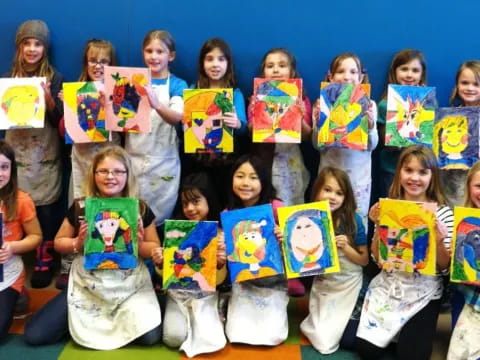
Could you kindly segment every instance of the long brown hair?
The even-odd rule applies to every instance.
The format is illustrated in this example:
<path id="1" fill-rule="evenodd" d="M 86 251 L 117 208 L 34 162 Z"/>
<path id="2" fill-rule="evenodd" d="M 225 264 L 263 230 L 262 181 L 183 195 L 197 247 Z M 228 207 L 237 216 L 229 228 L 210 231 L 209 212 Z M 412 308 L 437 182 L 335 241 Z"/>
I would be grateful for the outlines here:
<path id="1" fill-rule="evenodd" d="M 416 158 L 420 163 L 422 167 L 431 171 L 431 179 L 426 192 L 426 196 L 429 201 L 435 202 L 439 205 L 446 205 L 447 201 L 442 189 L 440 177 L 440 172 L 436 158 L 432 150 L 425 146 L 421 145 L 413 145 L 404 149 L 400 155 L 397 165 L 393 181 L 389 191 L 389 197 L 393 199 L 404 199 L 405 192 L 400 182 L 401 172 L 402 168 L 413 158 Z"/>
<path id="2" fill-rule="evenodd" d="M 470 169 L 467 174 L 465 185 L 464 198 L 464 206 L 467 207 L 476 207 L 474 203 L 471 200 L 470 188 L 470 184 L 475 174 L 480 171 L 480 161 L 477 161 Z"/>
<path id="3" fill-rule="evenodd" d="M 78 81 L 90 81 L 88 74 L 88 54 L 91 49 L 95 52 L 95 56 L 98 56 L 98 53 L 103 52 L 110 58 L 109 66 L 114 66 L 118 63 L 116 61 L 115 50 L 112 43 L 106 40 L 98 39 L 89 39 L 86 44 L 83 55 L 83 61 L 82 66 L 83 64 L 82 72 L 80 76 Z"/>
<path id="4" fill-rule="evenodd" d="M 474 73 L 476 81 L 480 84 L 480 61 L 476 60 L 470 60 L 462 63 L 458 70 L 456 74 L 455 81 L 455 85 L 449 99 L 450 104 L 453 106 L 465 105 L 463 100 L 460 97 L 458 93 L 458 84 L 459 78 L 463 70 L 468 69 Z"/>
<path id="5" fill-rule="evenodd" d="M 336 167 L 327 166 L 321 170 L 316 179 L 312 189 L 312 201 L 317 200 L 317 196 L 326 183 L 328 178 L 330 177 L 334 178 L 337 182 L 344 195 L 344 200 L 340 207 L 332 213 L 332 219 L 335 231 L 340 231 L 345 232 L 349 240 L 350 244 L 354 244 L 355 235 L 357 231 L 355 216 L 355 214 L 357 207 L 355 198 L 350 180 L 346 172 Z"/>
<path id="6" fill-rule="evenodd" d="M 211 51 L 217 48 L 223 53 L 227 61 L 227 68 L 224 76 L 222 80 L 224 88 L 235 88 L 236 84 L 235 75 L 234 65 L 232 53 L 229 45 L 223 39 L 219 38 L 211 38 L 203 44 L 199 54 L 197 70 L 198 70 L 198 78 L 196 86 L 198 88 L 210 88 L 210 80 L 205 72 L 204 65 L 204 60 L 207 54 Z"/>
<path id="7" fill-rule="evenodd" d="M 325 81 L 329 81 L 329 76 L 333 76 L 338 70 L 344 60 L 351 58 L 356 63 L 358 70 L 359 76 L 362 76 L 361 84 L 368 84 L 369 80 L 368 75 L 366 71 L 363 67 L 361 62 L 359 58 L 356 54 L 350 52 L 346 52 L 338 55 L 332 60 L 330 64 L 329 71 L 325 77 Z"/>
<path id="8" fill-rule="evenodd" d="M 0 189 L 0 200 L 5 207 L 6 211 L 6 217 L 3 221 L 12 221 L 15 219 L 17 211 L 17 202 L 18 184 L 17 167 L 15 159 L 15 154 L 13 149 L 8 143 L 3 140 L 0 140 L 0 154 L 5 156 L 6 158 L 10 160 L 10 180 L 4 187 Z"/>
<path id="9" fill-rule="evenodd" d="M 19 43 L 16 47 L 16 52 L 13 61 L 10 77 L 28 77 L 33 76 L 42 77 L 46 77 L 47 81 L 51 80 L 54 74 L 54 69 L 49 62 L 48 55 L 48 48 L 46 44 L 42 43 L 44 47 L 43 53 L 41 58 L 37 65 L 36 70 L 32 73 L 27 73 L 25 69 L 25 64 L 23 54 L 23 44 L 28 38 Z"/>

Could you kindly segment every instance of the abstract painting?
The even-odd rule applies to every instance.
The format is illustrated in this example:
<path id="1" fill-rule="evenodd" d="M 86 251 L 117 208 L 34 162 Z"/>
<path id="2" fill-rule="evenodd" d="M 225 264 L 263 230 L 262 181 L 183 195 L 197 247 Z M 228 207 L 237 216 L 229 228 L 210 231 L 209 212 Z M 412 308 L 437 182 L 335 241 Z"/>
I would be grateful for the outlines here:
<path id="1" fill-rule="evenodd" d="M 46 77 L 39 77 L 37 78 L 4 78 L 0 79 L 0 129 L 33 128 L 44 128 L 45 106 L 45 100 L 44 91 L 41 85 L 42 83 L 46 84 Z"/>
<path id="2" fill-rule="evenodd" d="M 395 85 L 388 85 L 386 126 L 385 146 L 407 147 L 411 145 L 419 144 L 431 147 L 433 139 L 433 130 L 435 117 L 436 99 L 436 91 L 434 87 Z"/>
<path id="3" fill-rule="evenodd" d="M 150 83 L 150 72 L 148 68 L 115 67 L 105 66 L 105 95 L 106 99 L 105 110 L 106 126 L 107 130 L 122 132 L 149 133 L 151 128 L 150 119 L 150 114 L 151 110 L 144 86 Z"/>
<path id="4" fill-rule="evenodd" d="M 207 221 L 165 220 L 163 284 L 163 289 L 176 289 L 210 291 L 215 291 L 216 281 L 216 272 L 217 236 L 218 226 L 217 222 Z"/>
<path id="5" fill-rule="evenodd" d="M 102 82 L 72 82 L 70 83 L 63 83 L 64 111 L 66 134 L 65 138 L 67 144 L 75 143 L 104 142 L 109 140 L 109 133 L 105 128 L 105 114 L 104 109 L 100 102 L 100 91 L 104 91 Z"/>
<path id="6" fill-rule="evenodd" d="M 253 142 L 264 143 L 301 143 L 301 125 L 303 114 L 299 102 L 302 98 L 302 79 L 294 79 L 276 80 L 261 78 L 255 78 L 254 83 L 253 106 Z"/>
<path id="7" fill-rule="evenodd" d="M 455 169 L 468 170 L 475 162 L 479 160 L 479 131 L 480 107 L 457 107 L 455 108 L 438 108 L 436 112 L 436 118 L 434 128 L 433 145 L 433 149 L 438 161 L 440 169 L 448 170 Z"/>
<path id="8" fill-rule="evenodd" d="M 185 153 L 228 153 L 233 152 L 233 130 L 224 124 L 223 117 L 224 114 L 233 112 L 233 89 L 186 89 L 183 94 L 184 104 L 184 139 Z"/>
<path id="9" fill-rule="evenodd" d="M 138 252 L 137 233 L 137 227 L 139 212 L 138 198 L 87 198 L 85 208 L 85 219 L 88 224 L 88 231 L 84 248 L 84 266 L 86 270 L 105 269 L 128 269 L 137 267 Z"/>
<path id="10" fill-rule="evenodd" d="M 452 253 L 450 273 L 450 278 L 452 282 L 460 282 L 480 286 L 480 209 L 473 208 L 455 207 L 454 212 L 454 233 L 452 239 Z"/>
<path id="11" fill-rule="evenodd" d="M 280 251 L 277 240 L 274 234 L 275 221 L 273 216 L 272 207 L 270 204 L 269 204 L 222 212 L 221 215 L 221 220 L 225 236 L 226 247 L 230 278 L 232 283 L 246 280 L 262 278 L 276 275 L 284 273 Z"/>
<path id="12" fill-rule="evenodd" d="M 320 93 L 320 113 L 317 122 L 318 135 L 317 142 L 317 147 L 330 146 L 346 148 L 358 150 L 366 150 L 368 146 L 368 118 L 366 113 L 368 109 L 370 102 L 369 96 L 370 92 L 370 84 L 364 84 L 357 85 L 353 84 L 332 83 L 322 82 Z"/>
<path id="13" fill-rule="evenodd" d="M 287 278 L 296 278 L 302 276 L 306 276 L 336 272 L 340 271 L 339 263 L 332 220 L 328 201 L 321 201 L 312 203 L 294 206 L 284 207 L 278 209 L 279 223 L 283 233 L 283 253 Z"/>
<path id="14" fill-rule="evenodd" d="M 380 205 L 379 226 L 378 230 L 380 239 L 379 244 L 379 263 L 382 268 L 388 271 L 418 272 L 422 274 L 434 276 L 436 272 L 436 237 L 435 224 L 436 216 L 435 214 L 437 206 L 435 203 L 422 203 L 402 200 L 380 199 Z"/>

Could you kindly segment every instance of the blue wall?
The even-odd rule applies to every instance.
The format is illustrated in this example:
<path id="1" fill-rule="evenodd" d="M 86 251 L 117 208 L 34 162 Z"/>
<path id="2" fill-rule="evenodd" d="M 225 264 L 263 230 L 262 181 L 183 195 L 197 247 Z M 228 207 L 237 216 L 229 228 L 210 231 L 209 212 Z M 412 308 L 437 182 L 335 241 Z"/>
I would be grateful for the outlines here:
<path id="1" fill-rule="evenodd" d="M 213 35 L 223 37 L 233 49 L 239 83 L 246 96 L 251 94 L 252 79 L 257 73 L 261 58 L 270 47 L 287 46 L 297 57 L 299 69 L 311 99 L 317 97 L 319 82 L 323 79 L 332 58 L 340 52 L 353 51 L 360 56 L 371 78 L 373 99 L 378 99 L 384 88 L 388 66 L 395 52 L 406 47 L 414 47 L 423 51 L 427 59 L 429 85 L 437 86 L 439 105 L 446 105 L 453 85 L 456 70 L 461 62 L 467 59 L 480 58 L 480 38 L 478 28 L 479 0 L 405 0 L 401 1 L 375 0 L 356 1 L 351 0 L 321 1 L 267 0 L 243 0 L 237 1 L 201 0 L 167 1 L 162 0 L 70 1 L 54 0 L 42 1 L 16 0 L 3 7 L 0 17 L 0 38 L 2 42 L 0 54 L 0 73 L 8 71 L 14 52 L 14 37 L 17 26 L 25 20 L 36 18 L 46 21 L 51 30 L 52 44 L 51 52 L 53 64 L 70 81 L 75 81 L 80 73 L 82 49 L 86 40 L 93 37 L 109 39 L 116 47 L 121 65 L 142 66 L 141 43 L 146 32 L 154 28 L 170 30 L 177 42 L 177 57 L 172 68 L 174 73 L 192 83 L 196 78 L 196 67 L 198 52 L 202 43 Z"/>

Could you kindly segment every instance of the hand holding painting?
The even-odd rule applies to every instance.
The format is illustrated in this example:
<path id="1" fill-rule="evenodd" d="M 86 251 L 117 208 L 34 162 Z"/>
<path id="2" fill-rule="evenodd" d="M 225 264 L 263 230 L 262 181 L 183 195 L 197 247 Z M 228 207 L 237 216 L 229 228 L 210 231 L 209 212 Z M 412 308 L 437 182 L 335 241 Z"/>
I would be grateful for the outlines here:
<path id="1" fill-rule="evenodd" d="M 152 259 L 156 266 L 160 267 L 163 263 L 163 248 L 161 247 L 156 247 L 151 250 L 151 255 Z"/>

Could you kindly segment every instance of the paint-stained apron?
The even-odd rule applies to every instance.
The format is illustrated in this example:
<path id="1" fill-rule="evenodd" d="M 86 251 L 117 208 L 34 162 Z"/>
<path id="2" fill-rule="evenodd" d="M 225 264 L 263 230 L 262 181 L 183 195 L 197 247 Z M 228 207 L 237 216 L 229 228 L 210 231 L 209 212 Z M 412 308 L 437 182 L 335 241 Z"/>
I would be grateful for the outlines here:
<path id="1" fill-rule="evenodd" d="M 169 124 L 160 117 L 156 111 L 152 110 L 150 114 L 151 124 L 151 133 L 146 134 L 136 133 L 126 133 L 125 149 L 130 154 L 135 175 L 137 176 L 141 198 L 145 200 L 156 216 L 155 222 L 158 227 L 172 214 L 178 195 L 180 176 L 180 164 L 177 135 L 175 127 Z M 170 77 L 165 84 L 152 86 L 160 102 L 168 106 L 170 97 L 169 92 Z"/>
<path id="2" fill-rule="evenodd" d="M 334 352 L 338 349 L 341 338 L 357 301 L 362 284 L 362 267 L 352 262 L 339 250 L 339 259 L 341 272 L 316 276 L 314 280 L 310 294 L 309 303 L 309 314 L 301 324 L 300 327 L 302 331 L 316 349 L 323 354 L 330 354 Z"/>
<path id="3" fill-rule="evenodd" d="M 137 268 L 126 270 L 100 270 L 86 271 L 83 266 L 84 256 L 77 256 L 73 261 L 70 273 L 68 288 L 68 318 L 70 334 L 75 342 L 86 347 L 101 350 L 118 349 L 158 326 L 161 322 L 161 314 L 159 305 L 153 288 L 148 270 L 141 259 Z"/>
<path id="4" fill-rule="evenodd" d="M 22 273 L 23 269 L 23 262 L 21 257 L 17 255 L 13 255 L 3 266 L 3 282 L 0 282 L 0 292 L 12 286 Z"/>
<path id="5" fill-rule="evenodd" d="M 466 303 L 457 322 L 451 338 L 448 353 L 447 360 L 476 360 L 480 359 L 480 313 L 474 310 L 472 306 Z"/>
<path id="6" fill-rule="evenodd" d="M 275 153 L 273 158 L 272 171 L 272 182 L 277 192 L 277 197 L 282 200 L 285 206 L 301 204 L 305 203 L 305 192 L 309 182 L 309 174 L 304 164 L 303 157 L 298 144 L 287 144 L 277 143 L 275 146 Z"/>
<path id="7" fill-rule="evenodd" d="M 442 293 L 443 287 L 442 281 L 440 276 L 429 276 L 416 273 L 396 272 L 388 273 L 383 269 L 371 282 L 367 291 L 362 310 L 359 327 L 358 326 L 357 337 L 364 339 L 379 347 L 384 348 L 393 340 L 405 324 L 409 320 L 422 309 L 432 300 L 439 299 Z"/>

